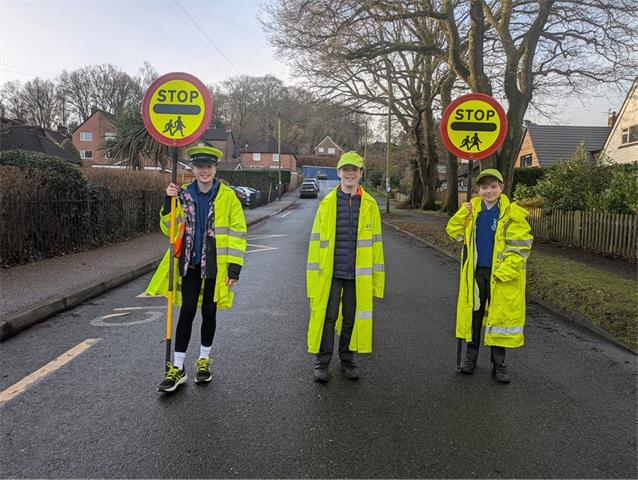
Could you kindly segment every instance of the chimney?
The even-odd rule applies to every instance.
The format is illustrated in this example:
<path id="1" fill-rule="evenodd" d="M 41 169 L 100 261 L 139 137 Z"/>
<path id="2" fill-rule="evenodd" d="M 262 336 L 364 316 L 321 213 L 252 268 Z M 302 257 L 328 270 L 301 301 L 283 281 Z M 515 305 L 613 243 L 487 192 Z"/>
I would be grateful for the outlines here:
<path id="1" fill-rule="evenodd" d="M 612 113 L 610 109 L 608 112 L 608 127 L 610 127 L 610 128 L 614 126 L 617 119 L 617 113 L 618 112 L 614 111 Z"/>

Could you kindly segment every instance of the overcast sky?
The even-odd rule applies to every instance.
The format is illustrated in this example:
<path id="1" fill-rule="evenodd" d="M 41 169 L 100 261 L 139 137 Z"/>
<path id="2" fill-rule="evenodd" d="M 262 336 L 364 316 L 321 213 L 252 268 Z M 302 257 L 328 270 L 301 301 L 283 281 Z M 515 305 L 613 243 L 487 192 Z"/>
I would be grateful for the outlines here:
<path id="1" fill-rule="evenodd" d="M 285 65 L 277 61 L 256 19 L 259 6 L 268 0 L 46 0 L 0 0 L 0 84 L 10 80 L 27 81 L 35 77 L 52 78 L 65 69 L 69 71 L 85 65 L 112 63 L 134 76 L 144 61 L 150 62 L 160 74 L 177 71 L 192 73 L 206 83 L 217 83 L 231 76 L 242 74 L 255 76 L 272 74 L 289 84 L 293 81 Z M 626 92 L 610 89 L 585 98 L 562 98 L 555 101 L 557 113 L 549 119 L 528 114 L 528 118 L 540 124 L 606 125 L 608 109 L 619 111 Z"/>

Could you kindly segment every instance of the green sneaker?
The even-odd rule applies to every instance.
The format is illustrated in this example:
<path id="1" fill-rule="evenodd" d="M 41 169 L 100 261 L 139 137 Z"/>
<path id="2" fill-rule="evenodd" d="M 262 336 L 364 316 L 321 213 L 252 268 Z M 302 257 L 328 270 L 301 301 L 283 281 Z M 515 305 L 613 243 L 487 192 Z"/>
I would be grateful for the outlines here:
<path id="1" fill-rule="evenodd" d="M 171 362 L 167 362 L 166 367 L 166 371 L 164 379 L 158 387 L 156 391 L 163 392 L 172 392 L 176 390 L 179 386 L 187 381 L 187 376 L 182 368 L 181 370 L 174 366 Z"/>
<path id="2" fill-rule="evenodd" d="M 207 358 L 201 358 L 196 361 L 197 371 L 195 381 L 197 383 L 206 383 L 211 381 L 212 377 L 210 370 L 210 360 Z"/>

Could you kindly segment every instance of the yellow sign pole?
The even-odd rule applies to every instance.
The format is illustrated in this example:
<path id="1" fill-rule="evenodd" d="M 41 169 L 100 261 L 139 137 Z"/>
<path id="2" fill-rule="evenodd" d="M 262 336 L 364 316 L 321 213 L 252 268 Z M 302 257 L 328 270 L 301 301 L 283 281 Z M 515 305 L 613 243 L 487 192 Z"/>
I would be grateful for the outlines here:
<path id="1" fill-rule="evenodd" d="M 166 363 L 170 362 L 171 358 L 172 328 L 172 318 L 174 287 L 174 265 L 175 253 L 174 249 L 175 243 L 175 233 L 176 221 L 175 217 L 177 205 L 177 197 L 171 197 L 171 208 L 169 233 L 170 251 L 169 274 L 168 280 L 169 286 L 167 298 L 168 300 L 167 311 L 166 334 Z M 172 163 L 171 183 L 176 184 L 177 180 L 178 147 L 171 147 Z"/>

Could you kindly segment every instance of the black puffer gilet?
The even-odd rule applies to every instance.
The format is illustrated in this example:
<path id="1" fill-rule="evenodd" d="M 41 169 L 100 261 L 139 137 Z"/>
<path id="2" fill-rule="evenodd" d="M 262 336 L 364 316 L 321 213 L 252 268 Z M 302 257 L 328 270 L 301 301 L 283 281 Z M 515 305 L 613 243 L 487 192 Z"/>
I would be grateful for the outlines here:
<path id="1" fill-rule="evenodd" d="M 352 195 L 344 193 L 339 189 L 337 192 L 337 205 L 336 228 L 333 277 L 344 279 L 355 279 L 356 244 L 357 240 L 358 223 L 361 200 L 360 195 Z"/>

